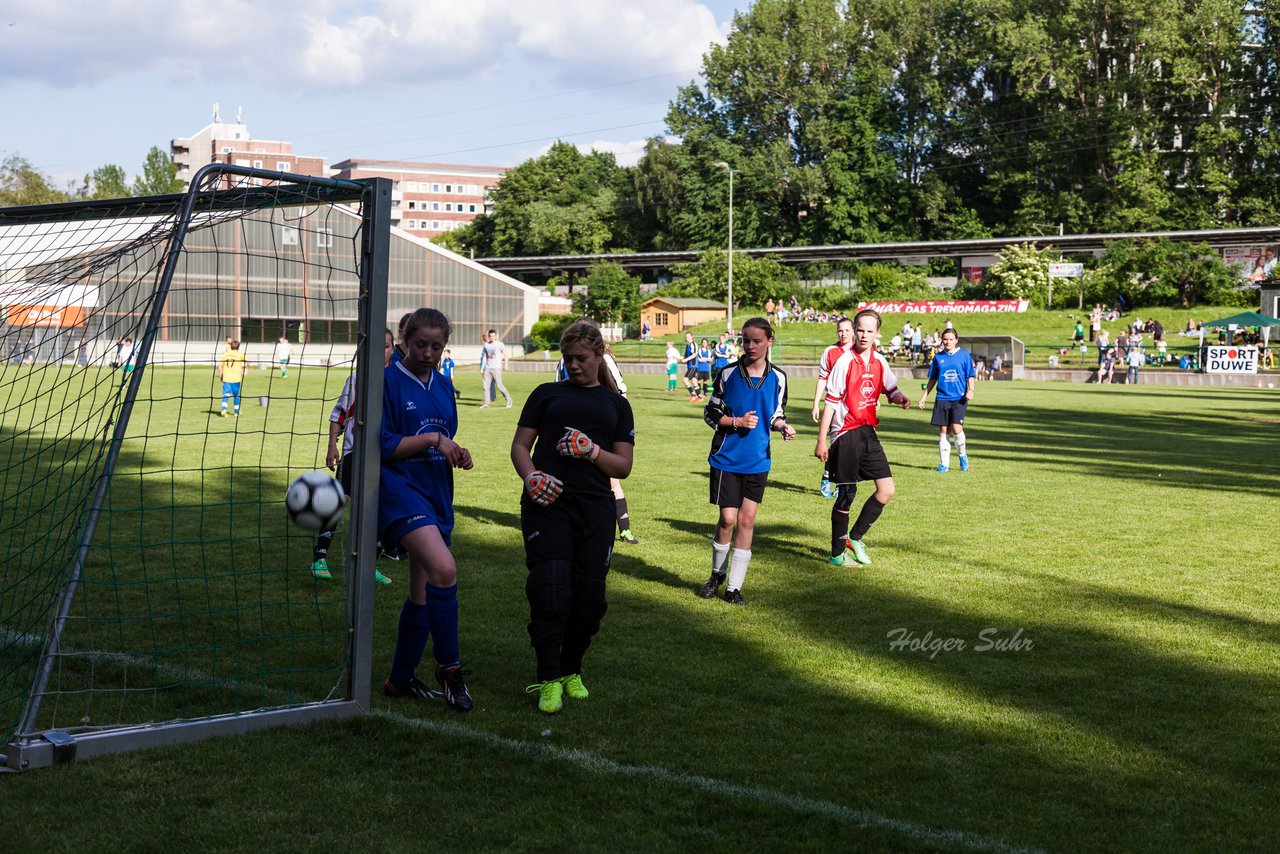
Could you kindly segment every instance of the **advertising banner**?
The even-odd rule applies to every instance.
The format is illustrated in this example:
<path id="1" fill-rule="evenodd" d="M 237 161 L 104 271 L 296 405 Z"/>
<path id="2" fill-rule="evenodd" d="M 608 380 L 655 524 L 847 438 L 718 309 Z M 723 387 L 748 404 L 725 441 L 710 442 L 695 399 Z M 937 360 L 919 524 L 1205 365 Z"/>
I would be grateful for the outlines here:
<path id="1" fill-rule="evenodd" d="M 34 305 L 26 306 L 20 305 L 10 305 L 7 310 L 7 321 L 11 326 L 68 327 L 81 327 L 86 323 L 86 313 L 83 306 Z"/>
<path id="2" fill-rule="evenodd" d="M 883 314 L 935 314 L 954 315 L 985 313 L 1025 313 L 1029 305 L 1029 300 L 964 300 L 940 301 L 885 301 L 863 302 L 858 305 L 859 310 L 869 308 Z"/>
<path id="3" fill-rule="evenodd" d="M 79 327 L 85 324 L 90 309 L 96 307 L 99 297 L 99 287 L 79 284 L 70 285 L 59 283 L 32 283 L 11 277 L 9 281 L 0 282 L 0 306 L 8 323 L 14 326 Z"/>
<path id="4" fill-rule="evenodd" d="M 1205 373 L 1228 374 L 1257 373 L 1258 367 L 1258 351 L 1256 346 L 1217 346 L 1206 346 Z"/>

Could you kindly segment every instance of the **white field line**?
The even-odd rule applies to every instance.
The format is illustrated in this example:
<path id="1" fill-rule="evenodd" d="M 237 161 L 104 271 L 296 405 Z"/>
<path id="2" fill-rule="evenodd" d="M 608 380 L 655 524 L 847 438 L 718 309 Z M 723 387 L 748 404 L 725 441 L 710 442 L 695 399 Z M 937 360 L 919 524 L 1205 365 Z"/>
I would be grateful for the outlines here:
<path id="1" fill-rule="evenodd" d="M 742 785 L 704 776 L 687 774 L 655 766 L 626 764 L 589 752 L 509 738 L 459 724 L 416 718 L 375 708 L 369 715 L 412 728 L 422 729 L 444 736 L 464 738 L 491 747 L 535 757 L 571 764 L 590 772 L 651 780 L 761 804 L 780 807 L 802 813 L 813 813 L 868 828 L 889 831 L 916 842 L 963 850 L 1028 853 L 1041 850 L 1010 845 L 997 840 L 961 831 L 947 830 L 879 815 L 828 801 L 817 800 L 759 786 Z"/>

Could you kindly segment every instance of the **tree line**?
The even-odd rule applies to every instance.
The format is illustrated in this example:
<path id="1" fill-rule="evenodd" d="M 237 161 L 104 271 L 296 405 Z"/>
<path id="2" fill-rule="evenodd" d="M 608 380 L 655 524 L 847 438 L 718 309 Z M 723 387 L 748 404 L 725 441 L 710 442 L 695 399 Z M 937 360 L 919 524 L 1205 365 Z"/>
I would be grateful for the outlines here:
<path id="1" fill-rule="evenodd" d="M 440 239 L 449 247 L 483 256 L 559 254 L 718 248 L 726 245 L 728 176 L 717 161 L 734 168 L 734 245 L 754 247 L 979 238 L 992 236 L 1189 229 L 1274 224 L 1280 211 L 1280 25 L 1280 4 L 1216 0 L 913 0 L 759 0 L 734 18 L 727 41 L 704 54 L 701 80 L 679 89 L 669 104 L 666 136 L 649 140 L 637 166 L 621 168 L 608 153 L 582 153 L 565 142 L 512 169 L 492 194 L 493 211 Z"/>
<path id="2" fill-rule="evenodd" d="M 74 181 L 64 188 L 57 187 L 54 181 L 21 155 L 11 154 L 0 161 L 0 206 L 36 205 L 86 199 L 103 199 L 176 193 L 183 190 L 182 182 L 177 178 L 177 166 L 163 148 L 154 145 L 145 156 L 140 174 L 131 182 L 125 169 L 115 164 L 104 165 L 85 175 L 77 185 Z"/>

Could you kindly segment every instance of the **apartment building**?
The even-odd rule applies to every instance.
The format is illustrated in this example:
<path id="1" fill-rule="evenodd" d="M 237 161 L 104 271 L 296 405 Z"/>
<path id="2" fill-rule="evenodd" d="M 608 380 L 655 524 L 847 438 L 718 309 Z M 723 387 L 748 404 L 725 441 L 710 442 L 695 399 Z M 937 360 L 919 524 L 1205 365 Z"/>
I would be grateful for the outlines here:
<path id="1" fill-rule="evenodd" d="M 235 122 L 222 122 L 216 104 L 212 122 L 191 137 L 171 139 L 171 156 L 178 168 L 177 177 L 186 185 L 203 165 L 218 162 L 324 178 L 328 172 L 323 158 L 294 154 L 292 142 L 276 140 L 253 139 L 238 113 Z"/>
<path id="2" fill-rule="evenodd" d="M 380 177 L 389 178 L 394 184 L 392 210 L 393 224 L 420 237 L 429 238 L 463 227 L 486 210 L 488 191 L 499 183 L 507 170 L 503 167 L 460 165 L 361 159 L 349 159 L 334 164 L 331 171 L 334 177 L 349 179 Z"/>

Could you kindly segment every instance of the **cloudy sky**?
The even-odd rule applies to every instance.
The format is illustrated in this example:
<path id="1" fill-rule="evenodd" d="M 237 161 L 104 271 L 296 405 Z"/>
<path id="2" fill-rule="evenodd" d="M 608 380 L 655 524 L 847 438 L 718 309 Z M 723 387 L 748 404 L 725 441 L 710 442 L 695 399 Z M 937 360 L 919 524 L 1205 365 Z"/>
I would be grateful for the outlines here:
<path id="1" fill-rule="evenodd" d="M 298 153 L 323 156 L 331 163 L 351 156 L 511 166 L 546 149 L 554 138 L 612 151 L 625 163 L 634 162 L 646 137 L 663 133 L 666 109 L 677 88 L 697 78 L 702 56 L 712 42 L 724 40 L 734 9 L 748 7 L 747 0 L 300 0 L 0 0 L 0 157 L 19 153 L 61 184 L 111 162 L 135 175 L 149 147 L 192 134 L 210 122 L 215 101 L 225 122 L 240 113 L 254 138 L 290 140 Z"/>

